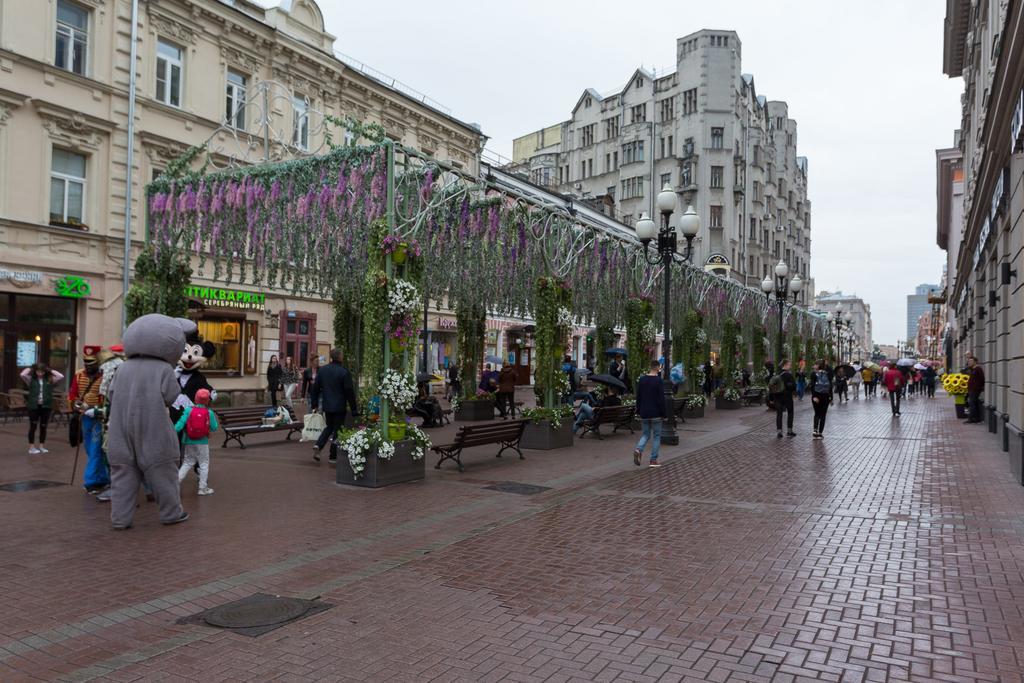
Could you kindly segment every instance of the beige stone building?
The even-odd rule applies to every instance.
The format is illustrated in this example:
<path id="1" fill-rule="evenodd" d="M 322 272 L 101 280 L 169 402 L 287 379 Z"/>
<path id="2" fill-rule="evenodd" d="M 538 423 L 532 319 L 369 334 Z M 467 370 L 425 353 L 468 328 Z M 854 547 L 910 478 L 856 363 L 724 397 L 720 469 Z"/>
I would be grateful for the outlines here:
<path id="1" fill-rule="evenodd" d="M 120 338 L 122 319 L 132 17 L 130 0 L 0 0 L 0 377 L 2 390 L 15 386 L 17 369 L 38 360 L 63 371 L 74 367 L 83 344 L 112 344 Z M 484 139 L 477 127 L 455 119 L 439 105 L 375 71 L 333 51 L 335 37 L 326 31 L 319 7 L 311 0 L 283 0 L 270 10 L 245 0 L 143 0 L 139 3 L 131 231 L 133 255 L 142 247 L 145 233 L 144 185 L 191 146 L 210 141 L 210 159 L 217 164 L 254 163 L 324 150 L 324 113 L 382 125 L 390 137 L 475 173 Z M 261 387 L 266 361 L 272 353 L 288 353 L 302 362 L 332 342 L 330 303 L 237 285 L 227 288 L 197 273 L 187 296 L 203 333 L 218 345 L 218 353 L 207 369 L 223 390 Z M 335 142 L 346 131 L 333 131 Z"/>

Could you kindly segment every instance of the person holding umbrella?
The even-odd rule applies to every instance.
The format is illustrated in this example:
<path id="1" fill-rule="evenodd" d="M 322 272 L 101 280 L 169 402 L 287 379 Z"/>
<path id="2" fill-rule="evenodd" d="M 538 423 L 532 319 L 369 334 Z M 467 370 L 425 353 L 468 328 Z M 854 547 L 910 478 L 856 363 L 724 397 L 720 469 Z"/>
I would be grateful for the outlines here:
<path id="1" fill-rule="evenodd" d="M 900 417 L 901 390 L 905 382 L 903 374 L 896 365 L 890 365 L 883 375 L 883 384 L 889 396 L 893 417 Z"/>
<path id="2" fill-rule="evenodd" d="M 853 374 L 849 379 L 849 383 L 853 388 L 854 401 L 859 400 L 860 396 L 860 390 L 863 379 L 861 373 L 863 368 L 859 365 L 853 365 Z"/>

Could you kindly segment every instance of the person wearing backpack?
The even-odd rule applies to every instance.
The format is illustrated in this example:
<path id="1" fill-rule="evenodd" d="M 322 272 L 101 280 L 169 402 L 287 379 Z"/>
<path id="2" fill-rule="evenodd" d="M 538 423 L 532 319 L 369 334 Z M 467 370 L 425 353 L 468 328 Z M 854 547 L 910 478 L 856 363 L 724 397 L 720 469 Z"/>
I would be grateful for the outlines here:
<path id="1" fill-rule="evenodd" d="M 776 418 L 777 438 L 783 438 L 782 426 L 783 412 L 787 413 L 787 435 L 791 437 L 796 435 L 793 430 L 794 412 L 793 396 L 796 389 L 796 382 L 790 370 L 792 363 L 788 360 L 783 360 L 780 366 L 780 372 L 770 378 L 768 388 L 771 398 L 776 410 Z"/>
<path id="2" fill-rule="evenodd" d="M 209 495 L 215 492 L 208 485 L 209 461 L 209 437 L 212 432 L 217 430 L 219 426 L 214 412 L 209 408 L 210 392 L 204 388 L 197 391 L 194 405 L 187 407 L 174 428 L 179 432 L 183 432 L 184 454 L 183 461 L 178 472 L 179 483 L 183 481 L 190 470 L 198 464 L 198 495 Z"/>
<path id="3" fill-rule="evenodd" d="M 812 438 L 823 438 L 823 431 L 829 406 L 833 400 L 833 391 L 832 376 L 823 360 L 819 360 L 815 365 L 815 369 L 811 376 L 811 392 L 814 415 L 813 431 Z"/>

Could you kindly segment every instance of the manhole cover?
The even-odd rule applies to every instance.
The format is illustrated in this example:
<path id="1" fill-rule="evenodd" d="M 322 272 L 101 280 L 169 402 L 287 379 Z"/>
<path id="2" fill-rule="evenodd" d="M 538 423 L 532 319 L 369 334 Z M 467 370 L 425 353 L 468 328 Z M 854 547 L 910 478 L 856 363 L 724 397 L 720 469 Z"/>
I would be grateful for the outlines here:
<path id="1" fill-rule="evenodd" d="M 43 480 L 27 480 L 0 485 L 0 490 L 11 492 L 23 492 L 66 485 L 66 483 Z"/>
<path id="2" fill-rule="evenodd" d="M 245 599 L 226 604 L 208 611 L 203 615 L 203 619 L 207 624 L 224 628 L 239 629 L 270 626 L 290 621 L 302 616 L 311 608 L 310 601 L 292 598 L 273 596 L 252 596 Z"/>
<path id="3" fill-rule="evenodd" d="M 547 490 L 551 487 L 540 486 L 515 482 L 498 482 L 492 485 L 484 487 L 486 489 L 509 493 L 524 495 L 533 495 Z"/>

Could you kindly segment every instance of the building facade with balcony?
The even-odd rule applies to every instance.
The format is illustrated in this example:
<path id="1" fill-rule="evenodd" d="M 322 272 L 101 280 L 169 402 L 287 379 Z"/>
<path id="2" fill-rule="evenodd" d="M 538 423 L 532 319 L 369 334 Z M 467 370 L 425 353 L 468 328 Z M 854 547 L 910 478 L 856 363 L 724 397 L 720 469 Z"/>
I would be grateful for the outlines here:
<path id="1" fill-rule="evenodd" d="M 457 120 L 437 104 L 334 50 L 334 37 L 326 31 L 320 8 L 311 0 L 283 0 L 270 9 L 246 0 L 143 0 L 139 3 L 134 141 L 128 135 L 132 3 L 128 0 L 5 0 L 0 3 L 0 179 L 0 390 L 16 385 L 16 370 L 38 360 L 66 373 L 83 344 L 109 344 L 119 340 L 122 327 L 122 287 L 127 189 L 131 179 L 131 265 L 145 238 L 144 185 L 193 146 L 209 142 L 210 159 L 250 164 L 325 151 L 326 115 L 380 124 L 391 138 L 476 173 L 484 139 L 477 127 Z M 219 350 L 207 367 L 220 389 L 260 387 L 269 355 L 292 355 L 304 366 L 311 354 L 323 354 L 333 341 L 330 302 L 252 286 L 217 283 L 197 270 L 186 296 L 203 333 Z M 133 144 L 134 159 L 129 174 L 128 147 Z M 334 130 L 335 143 L 347 133 Z"/>
<path id="2" fill-rule="evenodd" d="M 807 304 L 814 285 L 810 270 L 811 222 L 807 159 L 797 155 L 797 126 L 783 101 L 770 101 L 757 93 L 753 76 L 741 72 L 741 42 L 736 32 L 704 30 L 677 39 L 677 64 L 665 72 L 636 69 L 623 87 L 602 95 L 589 87 L 579 96 L 568 120 L 514 139 L 512 170 L 561 193 L 598 206 L 631 226 L 646 212 L 656 219 L 653 199 L 666 183 L 680 195 L 680 214 L 691 203 L 701 218 L 701 229 L 695 241 L 694 262 L 755 288 L 781 258 L 806 282 L 799 302 Z"/>
<path id="3" fill-rule="evenodd" d="M 964 80 L 958 151 L 962 158 L 962 216 L 951 218 L 946 246 L 955 268 L 948 269 L 947 301 L 956 322 L 952 342 L 958 359 L 971 352 L 978 358 L 987 376 L 983 410 L 988 429 L 1010 455 L 1010 465 L 1018 480 L 1024 482 L 1024 340 L 1024 176 L 1024 2 L 948 0 L 944 26 L 943 73 Z M 946 227 L 940 223 L 940 236 Z"/>

